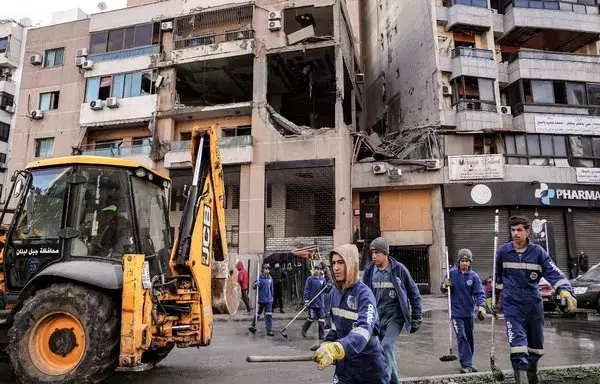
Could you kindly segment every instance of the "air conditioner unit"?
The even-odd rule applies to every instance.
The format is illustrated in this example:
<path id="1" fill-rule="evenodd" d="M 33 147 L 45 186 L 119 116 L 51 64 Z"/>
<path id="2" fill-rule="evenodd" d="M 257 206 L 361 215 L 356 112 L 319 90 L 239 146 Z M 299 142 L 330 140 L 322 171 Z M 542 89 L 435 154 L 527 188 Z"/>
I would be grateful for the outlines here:
<path id="1" fill-rule="evenodd" d="M 271 31 L 278 31 L 281 29 L 282 25 L 280 20 L 270 20 L 268 23 L 268 29 Z"/>
<path id="2" fill-rule="evenodd" d="M 79 58 L 88 56 L 88 49 L 86 48 L 81 48 L 76 50 L 76 57 Z"/>
<path id="3" fill-rule="evenodd" d="M 443 85 L 442 87 L 442 91 L 444 96 L 451 96 L 452 94 L 452 87 L 448 85 Z"/>
<path id="4" fill-rule="evenodd" d="M 402 170 L 400 169 L 388 169 L 387 172 L 388 176 L 391 177 L 398 177 L 402 176 Z"/>
<path id="5" fill-rule="evenodd" d="M 356 84 L 364 84 L 365 80 L 365 76 L 364 73 L 357 73 L 356 72 L 355 77 Z"/>
<path id="6" fill-rule="evenodd" d="M 2 68 L 1 74 L 4 75 L 10 75 L 12 73 L 11 68 Z"/>
<path id="7" fill-rule="evenodd" d="M 39 65 L 42 63 L 43 59 L 42 55 L 38 54 L 35 54 L 30 56 L 29 60 L 32 65 Z"/>
<path id="8" fill-rule="evenodd" d="M 30 118 L 38 120 L 41 119 L 43 119 L 44 115 L 43 111 L 41 110 L 34 110 L 30 112 Z"/>
<path id="9" fill-rule="evenodd" d="M 15 108 L 14 105 L 8 105 L 5 107 L 5 111 L 11 114 L 12 114 L 15 112 Z"/>
<path id="10" fill-rule="evenodd" d="M 75 65 L 78 67 L 82 67 L 83 65 L 86 61 L 86 57 L 77 57 L 75 60 Z"/>
<path id="11" fill-rule="evenodd" d="M 272 11 L 270 12 L 269 13 L 269 20 L 272 21 L 277 20 L 281 20 L 282 18 L 282 12 L 278 11 Z"/>
<path id="12" fill-rule="evenodd" d="M 168 21 L 166 22 L 162 22 L 161 25 L 161 30 L 164 31 L 172 31 L 173 29 L 173 23 L 172 21 Z"/>
<path id="13" fill-rule="evenodd" d="M 85 61 L 84 61 L 81 67 L 82 68 L 86 70 L 90 70 L 92 69 L 94 64 L 92 60 L 87 60 Z"/>
<path id="14" fill-rule="evenodd" d="M 111 97 L 106 99 L 106 106 L 109 108 L 116 108 L 119 106 L 118 99 L 117 97 Z"/>
<path id="15" fill-rule="evenodd" d="M 377 163 L 372 166 L 372 172 L 375 174 L 382 174 L 386 173 L 386 165 L 383 163 Z"/>
<path id="16" fill-rule="evenodd" d="M 512 114 L 511 107 L 509 106 L 501 106 L 500 109 L 501 114 L 510 115 Z"/>
<path id="17" fill-rule="evenodd" d="M 96 100 L 94 100 L 90 101 L 90 109 L 95 110 L 99 110 L 103 109 L 104 105 L 102 100 L 98 99 Z"/>

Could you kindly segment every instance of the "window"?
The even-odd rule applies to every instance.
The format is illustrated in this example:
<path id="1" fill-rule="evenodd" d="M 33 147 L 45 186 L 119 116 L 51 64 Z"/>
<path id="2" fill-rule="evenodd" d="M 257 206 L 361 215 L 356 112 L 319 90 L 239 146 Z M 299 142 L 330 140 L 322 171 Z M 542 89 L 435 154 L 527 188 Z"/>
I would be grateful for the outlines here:
<path id="1" fill-rule="evenodd" d="M 180 141 L 191 141 L 192 132 L 181 132 L 180 135 Z"/>
<path id="2" fill-rule="evenodd" d="M 55 48 L 57 49 L 46 50 L 44 58 L 44 67 L 49 68 L 58 66 L 62 66 L 64 63 L 64 48 Z"/>
<path id="3" fill-rule="evenodd" d="M 119 139 L 117 140 L 104 140 L 95 142 L 95 152 L 97 156 L 114 157 L 123 155 L 122 154 L 123 139 Z"/>
<path id="4" fill-rule="evenodd" d="M 459 110 L 471 109 L 472 110 L 478 110 L 495 111 L 495 102 L 494 81 L 491 79 L 464 76 L 453 79 L 453 105 L 458 105 Z"/>
<path id="5" fill-rule="evenodd" d="M 98 98 L 104 100 L 109 97 L 125 98 L 153 94 L 156 92 L 153 79 L 155 75 L 153 71 L 138 72 L 108 76 L 96 77 L 87 79 L 86 88 L 86 92 L 85 103 Z"/>
<path id="6" fill-rule="evenodd" d="M 600 167 L 600 137 L 582 136 L 571 136 L 569 139 L 571 154 L 573 158 L 572 165 L 579 167 Z"/>
<path id="7" fill-rule="evenodd" d="M 5 38 L 0 38 L 0 53 L 3 52 L 5 52 L 8 48 L 8 37 L 3 37 Z"/>
<path id="8" fill-rule="evenodd" d="M 13 106 L 14 104 L 14 99 L 13 95 L 7 94 L 9 93 L 0 92 L 0 109 L 5 110 L 7 106 Z"/>
<path id="9" fill-rule="evenodd" d="M 572 82 L 545 80 L 536 80 L 524 79 L 513 83 L 508 87 L 508 91 L 510 102 L 513 107 L 522 103 L 529 104 L 534 103 L 549 104 L 572 105 L 600 105 L 600 84 L 589 84 Z"/>
<path id="10" fill-rule="evenodd" d="M 272 184 L 268 184 L 266 190 L 266 207 L 268 208 L 272 208 Z"/>
<path id="11" fill-rule="evenodd" d="M 8 142 L 10 131 L 10 125 L 2 122 L 0 122 L 0 141 L 9 143 Z M 4 163 L 4 161 L 0 161 L 0 163 Z"/>
<path id="12" fill-rule="evenodd" d="M 525 135 L 504 135 L 505 147 L 505 153 L 508 164 L 535 165 L 540 165 L 544 166 L 553 165 L 569 165 L 564 163 L 560 163 L 556 158 L 567 158 L 566 140 L 564 136 L 543 135 L 533 134 Z"/>
<path id="13" fill-rule="evenodd" d="M 118 51 L 125 49 L 148 46 L 154 43 L 158 28 L 155 28 L 155 22 L 145 24 L 112 30 L 92 33 L 90 37 L 90 54 L 94 54 Z"/>
<path id="14" fill-rule="evenodd" d="M 234 185 L 230 186 L 232 201 L 231 208 L 234 209 L 239 209 L 240 197 L 240 185 Z"/>
<path id="15" fill-rule="evenodd" d="M 131 150 L 133 154 L 149 153 L 150 152 L 151 144 L 151 137 L 137 137 L 132 139 L 132 146 Z"/>
<path id="16" fill-rule="evenodd" d="M 54 138 L 45 138 L 41 139 L 36 139 L 35 142 L 35 157 L 52 157 L 53 155 L 53 150 Z"/>
<path id="17" fill-rule="evenodd" d="M 474 150 L 473 155 L 479 155 L 498 154 L 498 150 L 496 141 L 496 137 L 492 135 L 474 135 Z"/>
<path id="18" fill-rule="evenodd" d="M 1 164 L 5 164 L 7 159 L 7 155 L 4 153 L 0 153 L 0 162 Z M 0 194 L 1 192 L 1 187 L 0 189 Z"/>
<path id="19" fill-rule="evenodd" d="M 58 109 L 59 101 L 59 91 L 55 91 L 53 92 L 41 93 L 39 99 L 39 104 L 38 109 L 43 111 L 52 110 Z"/>
<path id="20" fill-rule="evenodd" d="M 235 128 L 223 129 L 222 132 L 222 136 L 225 137 L 246 136 L 252 135 L 251 134 L 251 126 L 240 126 Z"/>
<path id="21" fill-rule="evenodd" d="M 588 97 L 589 105 L 600 105 L 600 84 L 587 84 L 587 93 Z"/>

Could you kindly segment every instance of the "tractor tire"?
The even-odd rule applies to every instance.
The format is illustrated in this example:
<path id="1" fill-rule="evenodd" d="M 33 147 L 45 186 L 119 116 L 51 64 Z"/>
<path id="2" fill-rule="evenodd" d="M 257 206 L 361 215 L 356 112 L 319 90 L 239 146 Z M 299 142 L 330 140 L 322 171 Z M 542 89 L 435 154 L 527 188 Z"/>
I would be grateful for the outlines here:
<path id="1" fill-rule="evenodd" d="M 8 352 L 13 370 L 19 383 L 58 384 L 93 384 L 102 382 L 113 373 L 118 363 L 120 338 L 120 323 L 117 309 L 112 299 L 107 295 L 89 288 L 73 284 L 56 284 L 39 291 L 33 296 L 25 301 L 23 307 L 16 314 L 13 325 L 9 332 L 9 341 Z"/>
<path id="2" fill-rule="evenodd" d="M 143 352 L 142 357 L 142 363 L 146 363 L 150 364 L 155 365 L 165 359 L 174 347 L 174 344 L 169 344 L 165 346 L 160 346 L 154 345 L 148 350 Z"/>

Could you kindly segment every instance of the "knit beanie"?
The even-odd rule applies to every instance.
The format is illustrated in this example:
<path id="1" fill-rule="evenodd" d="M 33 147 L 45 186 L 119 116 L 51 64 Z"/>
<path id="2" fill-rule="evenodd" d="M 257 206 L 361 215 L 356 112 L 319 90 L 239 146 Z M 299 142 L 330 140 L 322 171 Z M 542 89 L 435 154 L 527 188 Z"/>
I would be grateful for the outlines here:
<path id="1" fill-rule="evenodd" d="M 472 253 L 469 249 L 463 248 L 465 249 L 460 249 L 458 252 L 458 256 L 457 260 L 459 261 L 464 258 L 467 258 L 471 263 L 473 260 Z"/>
<path id="2" fill-rule="evenodd" d="M 378 237 L 371 242 L 370 246 L 370 250 L 376 250 L 381 252 L 387 255 L 389 255 L 389 246 L 386 240 L 382 237 Z"/>

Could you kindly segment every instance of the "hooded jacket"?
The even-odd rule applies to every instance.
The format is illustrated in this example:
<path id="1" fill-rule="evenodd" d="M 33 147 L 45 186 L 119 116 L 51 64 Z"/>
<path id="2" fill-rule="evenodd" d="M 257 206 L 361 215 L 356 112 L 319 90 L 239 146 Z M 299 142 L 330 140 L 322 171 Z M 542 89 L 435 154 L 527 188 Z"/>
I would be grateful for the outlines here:
<path id="1" fill-rule="evenodd" d="M 248 272 L 244 267 L 243 263 L 240 259 L 236 264 L 236 268 L 238 271 L 238 282 L 242 290 L 250 288 L 249 287 L 249 277 Z"/>
<path id="2" fill-rule="evenodd" d="M 342 282 L 335 281 L 335 284 L 331 290 L 331 305 L 332 327 L 326 338 L 326 341 L 337 341 L 341 343 L 345 352 L 344 361 L 352 367 L 367 369 L 383 353 L 382 347 L 375 336 L 379 330 L 379 318 L 376 307 L 376 302 L 373 292 L 359 280 L 359 255 L 357 247 L 351 244 L 347 244 L 335 248 L 330 254 L 330 261 L 335 253 L 340 255 L 346 264 L 346 280 Z"/>
<path id="3" fill-rule="evenodd" d="M 410 332 L 411 328 L 411 314 L 422 316 L 422 308 L 421 297 L 417 287 L 408 270 L 405 266 L 397 261 L 393 258 L 389 256 L 389 262 L 391 267 L 393 284 L 396 292 L 396 297 L 398 301 L 398 310 L 402 313 L 406 330 Z M 363 281 L 372 292 L 373 288 L 372 283 L 375 266 L 374 262 L 370 262 L 365 268 L 363 277 Z"/>
<path id="4" fill-rule="evenodd" d="M 451 317 L 474 317 L 475 313 L 475 303 L 479 306 L 486 307 L 484 293 L 481 281 L 478 275 L 470 268 L 463 274 L 458 267 L 453 267 L 449 272 L 450 278 L 452 285 L 450 289 L 451 295 Z M 441 292 L 446 293 L 448 290 L 443 288 L 443 281 L 440 288 Z"/>

